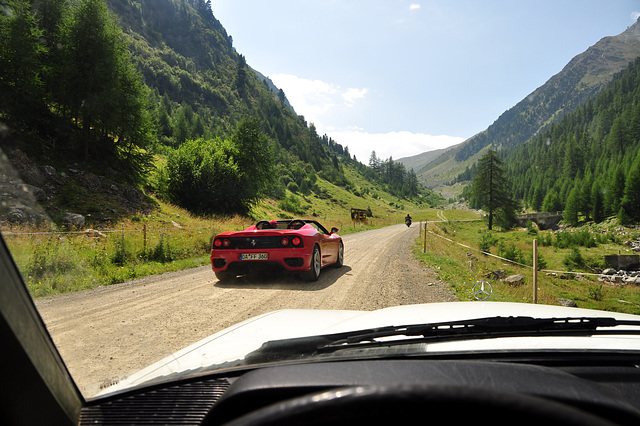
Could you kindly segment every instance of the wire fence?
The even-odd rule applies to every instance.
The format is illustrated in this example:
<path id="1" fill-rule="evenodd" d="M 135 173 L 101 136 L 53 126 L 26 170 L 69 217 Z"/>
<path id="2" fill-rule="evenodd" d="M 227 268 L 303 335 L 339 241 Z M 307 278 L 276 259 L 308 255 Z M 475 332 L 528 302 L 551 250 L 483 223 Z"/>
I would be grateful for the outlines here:
<path id="1" fill-rule="evenodd" d="M 484 255 L 498 259 L 502 261 L 506 262 L 522 267 L 533 269 L 533 266 L 517 262 L 511 259 L 506 258 L 498 256 L 489 252 L 483 251 L 474 247 L 455 241 L 451 239 L 435 233 L 432 231 L 425 231 L 432 235 L 460 246 L 480 253 Z M 538 269 L 539 272 L 552 273 L 563 274 L 595 276 L 598 277 L 603 275 L 600 273 L 579 272 L 571 271 L 567 271 L 544 269 Z"/>

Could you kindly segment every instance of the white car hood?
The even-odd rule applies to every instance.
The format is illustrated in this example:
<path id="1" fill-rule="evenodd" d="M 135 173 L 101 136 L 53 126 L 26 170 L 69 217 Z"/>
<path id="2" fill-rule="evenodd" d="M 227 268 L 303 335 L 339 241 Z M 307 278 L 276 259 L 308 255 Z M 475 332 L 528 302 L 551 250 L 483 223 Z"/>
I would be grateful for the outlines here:
<path id="1" fill-rule="evenodd" d="M 99 396 L 121 391 L 172 374 L 216 366 L 231 361 L 241 360 L 248 354 L 256 350 L 267 341 L 352 331 L 378 327 L 454 321 L 488 317 L 524 316 L 538 318 L 571 317 L 605 317 L 639 321 L 640 316 L 610 312 L 557 306 L 496 302 L 450 302 L 400 306 L 371 311 L 319 310 L 280 310 L 257 316 L 216 333 L 165 358 L 134 374 L 117 384 L 102 391 Z M 441 343 L 434 343 L 427 346 L 427 352 L 451 352 L 530 349 L 610 349 L 640 351 L 640 336 L 628 336 L 620 335 L 596 337 L 536 337 L 491 339 Z"/>

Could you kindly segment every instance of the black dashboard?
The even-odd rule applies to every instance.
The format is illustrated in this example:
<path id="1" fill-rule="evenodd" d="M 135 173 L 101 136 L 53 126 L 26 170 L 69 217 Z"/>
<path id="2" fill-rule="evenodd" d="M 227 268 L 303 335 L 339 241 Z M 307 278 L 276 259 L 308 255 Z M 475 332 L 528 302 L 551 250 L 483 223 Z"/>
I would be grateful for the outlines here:
<path id="1" fill-rule="evenodd" d="M 212 425 L 235 424 L 254 425 L 279 424 L 381 424 L 414 422 L 416 418 L 456 424 L 490 418 L 492 424 L 603 424 L 640 425 L 640 370 L 631 362 L 604 362 L 605 356 L 592 358 L 589 365 L 568 365 L 554 354 L 552 365 L 486 360 L 385 360 L 345 361 L 299 364 L 254 369 L 241 375 L 205 376 L 174 385 L 158 385 L 139 392 L 131 392 L 91 402 L 82 411 L 79 424 L 197 424 Z"/>

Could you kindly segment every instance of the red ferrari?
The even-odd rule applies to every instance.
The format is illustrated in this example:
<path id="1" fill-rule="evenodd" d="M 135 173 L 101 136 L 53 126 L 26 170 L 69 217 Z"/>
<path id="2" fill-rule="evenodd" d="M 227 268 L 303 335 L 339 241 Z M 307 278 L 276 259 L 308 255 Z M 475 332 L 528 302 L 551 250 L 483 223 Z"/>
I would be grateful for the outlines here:
<path id="1" fill-rule="evenodd" d="M 292 219 L 294 220 L 262 220 L 242 231 L 221 233 L 213 239 L 211 254 L 211 262 L 213 270 L 220 281 L 233 279 L 238 275 L 246 274 L 254 270 L 268 266 L 276 266 L 289 271 L 302 273 L 308 280 L 316 281 L 323 267 L 331 265 L 342 267 L 344 256 L 344 247 L 342 239 L 337 233 L 338 229 L 333 227 L 329 233 L 321 224 L 314 220 Z"/>

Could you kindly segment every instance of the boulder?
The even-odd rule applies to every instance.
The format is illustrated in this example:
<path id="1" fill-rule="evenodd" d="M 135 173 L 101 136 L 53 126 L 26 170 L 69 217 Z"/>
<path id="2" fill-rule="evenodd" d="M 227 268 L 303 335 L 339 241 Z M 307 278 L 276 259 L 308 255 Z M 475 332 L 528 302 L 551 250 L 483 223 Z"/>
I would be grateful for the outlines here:
<path id="1" fill-rule="evenodd" d="M 65 226 L 69 229 L 77 229 L 81 228 L 85 226 L 85 217 L 81 214 L 66 212 L 62 219 Z"/>
<path id="2" fill-rule="evenodd" d="M 524 280 L 524 278 L 522 274 L 515 274 L 517 275 L 512 275 L 505 278 L 505 282 L 508 284 L 512 286 L 516 286 L 522 284 Z"/>

